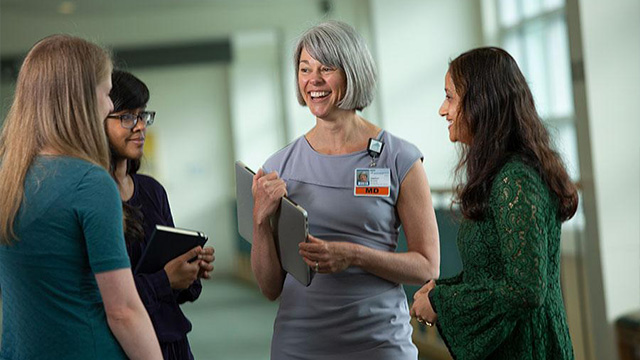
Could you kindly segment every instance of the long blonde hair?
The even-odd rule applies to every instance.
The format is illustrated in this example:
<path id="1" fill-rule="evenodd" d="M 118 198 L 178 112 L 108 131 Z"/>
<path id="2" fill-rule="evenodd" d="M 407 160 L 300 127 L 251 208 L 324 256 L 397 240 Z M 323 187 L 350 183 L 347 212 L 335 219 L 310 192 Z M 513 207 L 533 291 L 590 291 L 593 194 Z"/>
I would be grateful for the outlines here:
<path id="1" fill-rule="evenodd" d="M 96 89 L 99 83 L 110 77 L 112 65 L 109 53 L 97 45 L 79 38 L 65 35 L 54 35 L 37 42 L 27 54 L 19 73 L 13 102 L 5 121 L 0 140 L 0 236 L 0 244 L 9 244 L 16 238 L 13 225 L 24 196 L 24 183 L 27 172 L 37 154 L 46 147 L 57 153 L 86 160 L 107 169 L 109 165 L 108 143 L 99 111 Z"/>

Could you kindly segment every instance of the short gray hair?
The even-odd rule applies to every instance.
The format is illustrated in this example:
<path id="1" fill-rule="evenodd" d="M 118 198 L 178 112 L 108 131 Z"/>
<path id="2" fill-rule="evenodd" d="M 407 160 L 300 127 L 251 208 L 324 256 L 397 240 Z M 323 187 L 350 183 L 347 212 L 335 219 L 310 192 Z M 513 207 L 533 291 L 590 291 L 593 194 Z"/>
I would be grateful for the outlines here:
<path id="1" fill-rule="evenodd" d="M 335 21 L 327 21 L 313 27 L 306 31 L 298 40 L 294 54 L 294 64 L 296 72 L 296 85 L 298 102 L 302 105 L 306 105 L 298 86 L 298 76 L 301 53 L 303 48 L 316 60 L 325 65 L 339 68 L 344 71 L 346 79 L 346 92 L 343 98 L 338 104 L 339 108 L 350 110 L 362 110 L 372 102 L 375 94 L 376 78 L 376 67 L 370 52 L 363 38 L 349 25 L 343 22 Z"/>

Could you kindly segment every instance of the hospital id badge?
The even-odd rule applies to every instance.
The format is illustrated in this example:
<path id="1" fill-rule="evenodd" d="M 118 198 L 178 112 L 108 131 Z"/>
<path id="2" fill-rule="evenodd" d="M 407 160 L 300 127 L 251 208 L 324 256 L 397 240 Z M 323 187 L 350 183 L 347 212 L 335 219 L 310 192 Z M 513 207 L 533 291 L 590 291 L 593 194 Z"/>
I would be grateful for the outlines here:
<path id="1" fill-rule="evenodd" d="M 354 195 L 357 196 L 384 197 L 389 197 L 390 193 L 390 168 L 355 168 L 354 189 Z"/>

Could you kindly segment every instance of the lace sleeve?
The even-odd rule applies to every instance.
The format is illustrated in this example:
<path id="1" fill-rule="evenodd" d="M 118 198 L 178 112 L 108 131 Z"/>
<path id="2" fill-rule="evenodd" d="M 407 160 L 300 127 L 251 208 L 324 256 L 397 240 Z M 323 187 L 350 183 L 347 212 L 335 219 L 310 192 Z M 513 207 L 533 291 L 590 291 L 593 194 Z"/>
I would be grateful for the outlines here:
<path id="1" fill-rule="evenodd" d="M 547 194 L 545 186 L 533 171 L 520 166 L 518 171 L 502 173 L 494 182 L 490 202 L 490 212 L 486 221 L 478 225 L 490 230 L 480 232 L 485 238 L 472 240 L 496 244 L 495 249 L 499 249 L 497 260 L 487 260 L 486 268 L 493 267 L 487 273 L 502 274 L 493 278 L 487 276 L 473 283 L 441 284 L 434 289 L 432 296 L 434 308 L 438 310 L 438 327 L 454 358 L 483 359 L 499 347 L 509 347 L 509 344 L 503 344 L 516 325 L 517 321 L 528 316 L 531 310 L 541 306 L 546 296 L 547 252 L 547 238 L 544 224 L 546 216 L 541 207 L 547 209 L 544 199 Z M 474 254 L 490 259 L 489 254 Z M 486 234 L 495 234 L 492 238 Z"/>
<path id="2" fill-rule="evenodd" d="M 436 285 L 449 285 L 458 284 L 462 282 L 463 276 L 463 272 L 461 272 L 456 275 L 452 277 L 448 278 L 438 279 L 436 281 Z"/>
<path id="3" fill-rule="evenodd" d="M 505 286 L 500 288 L 499 295 L 509 301 L 510 305 L 520 308 L 533 308 L 541 306 L 544 301 L 547 269 L 547 243 L 545 234 L 543 229 L 544 215 L 540 210 L 543 201 L 542 197 L 546 189 L 536 186 L 538 182 L 525 174 L 514 174 L 503 177 L 497 187 L 497 192 L 492 198 L 491 208 L 494 216 L 505 266 Z"/>

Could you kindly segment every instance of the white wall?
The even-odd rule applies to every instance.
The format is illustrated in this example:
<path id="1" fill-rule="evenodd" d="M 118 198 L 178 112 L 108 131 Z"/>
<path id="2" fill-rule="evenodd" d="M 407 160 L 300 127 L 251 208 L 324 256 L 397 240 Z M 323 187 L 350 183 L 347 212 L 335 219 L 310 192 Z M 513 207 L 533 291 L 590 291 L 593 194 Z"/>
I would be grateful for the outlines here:
<path id="1" fill-rule="evenodd" d="M 123 11 L 126 5 L 112 8 L 102 5 L 103 9 L 85 14 L 68 16 L 30 12 L 0 11 L 0 54 L 5 55 L 23 54 L 36 41 L 49 34 L 61 32 L 78 35 L 108 46 L 129 47 L 159 43 L 176 43 L 187 41 L 229 38 L 238 33 L 276 29 L 281 37 L 280 62 L 285 99 L 284 117 L 287 123 L 286 133 L 289 140 L 302 134 L 313 126 L 314 122 L 307 109 L 300 106 L 295 99 L 294 77 L 291 53 L 296 39 L 302 32 L 324 18 L 319 1 L 312 0 L 225 1 L 177 3 L 169 8 L 166 1 L 152 11 Z M 368 26 L 369 0 L 340 0 L 334 1 L 330 17 L 346 21 L 355 26 L 366 38 L 370 38 Z"/>
<path id="2" fill-rule="evenodd" d="M 295 97 L 294 78 L 291 52 L 296 38 L 303 31 L 323 18 L 320 2 L 312 0 L 234 1 L 230 0 L 179 2 L 161 1 L 150 11 L 139 5 L 117 0 L 115 4 L 104 2 L 78 3 L 78 13 L 67 16 L 45 11 L 49 6 L 24 10 L 4 4 L 0 12 L 0 55 L 23 55 L 37 40 L 54 33 L 70 33 L 113 48 L 129 48 L 218 39 L 231 39 L 244 66 L 263 66 L 259 73 L 264 76 L 271 71 L 279 77 L 279 85 L 267 84 L 268 78 L 260 78 L 253 89 L 232 88 L 239 78 L 249 87 L 252 80 L 232 72 L 231 79 L 223 69 L 180 70 L 163 68 L 132 70 L 149 82 L 152 97 L 150 105 L 159 110 L 157 123 L 152 130 L 157 136 L 155 143 L 157 154 L 150 172 L 166 185 L 177 226 L 198 228 L 206 231 L 217 249 L 216 274 L 233 272 L 232 253 L 235 246 L 236 235 L 231 216 L 234 197 L 233 167 L 234 147 L 231 125 L 233 111 L 239 109 L 251 89 L 253 98 L 268 98 L 281 103 L 269 110 L 269 118 L 259 118 L 260 114 L 248 104 L 243 110 L 254 112 L 262 125 L 271 122 L 267 149 L 255 147 L 256 156 L 249 160 L 260 164 L 270 153 L 311 128 L 314 122 L 308 110 L 298 104 Z M 369 0 L 336 0 L 330 16 L 351 23 L 368 39 Z M 277 49 L 270 48 L 265 58 L 242 47 L 242 38 L 266 30 L 277 35 Z M 274 86 L 281 88 L 277 97 L 272 93 Z M 3 83 L 2 94 L 6 93 Z"/>
<path id="3" fill-rule="evenodd" d="M 201 40 L 231 36 L 236 30 L 261 29 L 275 26 L 285 28 L 287 32 L 293 32 L 306 21 L 316 18 L 319 14 L 319 7 L 315 1 L 305 0 L 272 0 L 268 1 L 229 1 L 179 2 L 172 6 L 166 6 L 166 2 L 152 9 L 131 10 L 125 6 L 110 6 L 106 2 L 99 11 L 82 13 L 67 16 L 54 13 L 45 13 L 34 10 L 30 12 L 12 12 L 4 10 L 0 12 L 0 25 L 3 30 L 14 29 L 0 32 L 0 44 L 4 54 L 14 54 L 23 52 L 39 39 L 52 33 L 59 32 L 71 33 L 109 45 L 116 44 L 120 46 L 137 46 L 143 44 L 178 42 L 189 40 Z"/>
<path id="4" fill-rule="evenodd" d="M 231 207 L 233 198 L 229 190 L 233 188 L 234 175 L 226 169 L 232 169 L 232 150 L 228 143 L 231 133 L 229 120 L 227 65 L 199 65 L 142 69 L 129 69 L 147 84 L 151 92 L 148 109 L 157 111 L 155 124 L 147 130 L 152 142 L 145 145 L 145 156 L 149 162 L 149 171 L 166 187 L 176 227 L 201 230 L 210 236 L 208 244 L 216 249 L 216 273 L 230 272 L 233 267 L 235 244 L 232 240 L 235 236 L 233 213 Z"/>
<path id="5" fill-rule="evenodd" d="M 234 153 L 235 159 L 242 161 L 256 172 L 261 167 L 269 155 L 280 149 L 287 139 L 284 133 L 285 123 L 283 118 L 284 108 L 282 77 L 280 73 L 280 47 L 281 38 L 276 30 L 260 30 L 234 34 L 232 38 L 232 54 L 233 62 L 230 69 L 230 90 Z"/>
<path id="6" fill-rule="evenodd" d="M 638 139 L 640 135 L 640 119 L 636 107 L 640 94 L 640 3 L 636 0 L 611 0 L 606 2 L 586 0 L 579 2 L 580 16 L 582 32 L 590 137 L 601 255 L 602 261 L 607 317 L 611 323 L 620 315 L 640 308 L 640 147 Z"/>
<path id="7" fill-rule="evenodd" d="M 400 0 L 396 1 L 372 0 L 372 27 L 380 76 L 378 101 L 382 110 L 382 125 L 392 133 L 417 145 L 423 153 L 426 170 L 432 188 L 451 189 L 453 168 L 457 159 L 455 147 L 449 141 L 446 121 L 437 114 L 444 97 L 444 79 L 449 60 L 469 49 L 482 45 L 479 1 L 457 0 L 450 1 L 428 0 Z"/>

